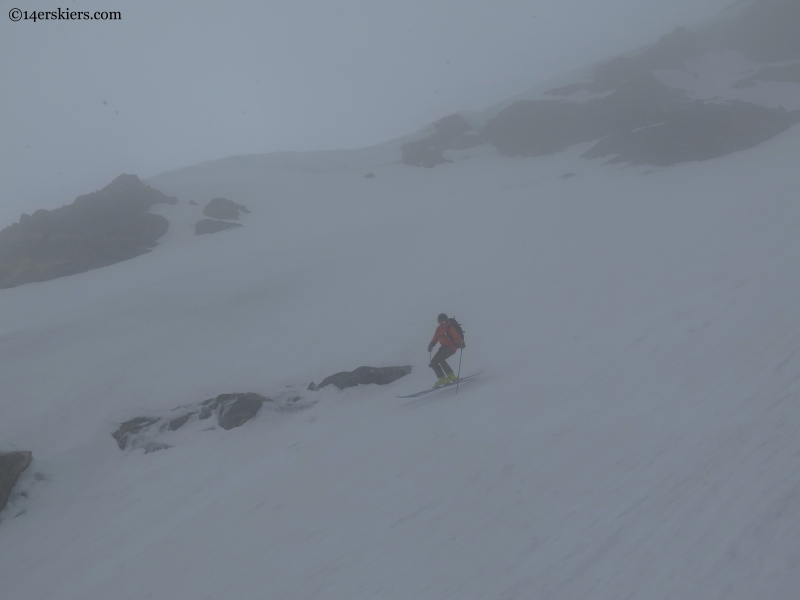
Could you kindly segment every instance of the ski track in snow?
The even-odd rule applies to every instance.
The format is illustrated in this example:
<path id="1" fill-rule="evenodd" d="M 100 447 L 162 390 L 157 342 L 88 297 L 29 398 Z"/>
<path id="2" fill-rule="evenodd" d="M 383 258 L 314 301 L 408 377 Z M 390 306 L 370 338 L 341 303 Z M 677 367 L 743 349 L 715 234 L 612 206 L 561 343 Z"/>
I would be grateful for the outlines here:
<path id="1" fill-rule="evenodd" d="M 431 171 L 395 164 L 387 154 L 286 155 L 209 163 L 152 179 L 151 185 L 181 201 L 157 210 L 171 221 L 170 231 L 152 253 L 107 268 L 0 292 L 0 450 L 32 449 L 34 462 L 19 484 L 29 495 L 13 499 L 0 521 L 0 578 L 3 600 L 198 599 L 621 599 L 788 600 L 800 591 L 800 273 L 799 128 L 749 151 L 666 169 L 611 167 L 577 158 L 582 148 L 540 159 L 508 159 L 475 149 Z M 251 391 L 272 397 L 294 391 L 318 403 L 294 414 L 265 409 L 241 429 L 175 431 L 175 448 L 153 453 L 119 451 L 110 435 L 120 421 L 230 392 Z M 468 333 L 462 369 L 492 368 L 479 382 L 412 406 L 394 396 L 432 384 L 426 348 L 440 311 L 456 314 Z M 308 392 L 304 386 L 342 369 L 412 363 L 413 372 L 391 385 Z M 191 229 L 206 201 L 221 194 L 251 208 L 240 230 L 195 237 Z"/>

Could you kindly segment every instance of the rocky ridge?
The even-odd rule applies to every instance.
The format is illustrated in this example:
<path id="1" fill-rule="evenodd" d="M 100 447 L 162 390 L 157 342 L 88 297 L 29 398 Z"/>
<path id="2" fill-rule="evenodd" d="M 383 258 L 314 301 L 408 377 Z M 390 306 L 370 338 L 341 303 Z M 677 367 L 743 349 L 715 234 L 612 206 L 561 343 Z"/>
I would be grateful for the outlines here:
<path id="1" fill-rule="evenodd" d="M 249 209 L 226 198 L 218 197 L 212 199 L 203 210 L 203 214 L 213 219 L 232 220 L 237 220 L 239 217 L 239 212 L 250 213 Z"/>
<path id="2" fill-rule="evenodd" d="M 776 136 L 800 121 L 800 4 L 796 0 L 757 0 L 736 5 L 713 22 L 697 29 L 679 28 L 648 48 L 601 63 L 584 76 L 478 114 L 463 113 L 444 117 L 402 148 L 402 163 L 429 168 L 449 161 L 445 153 L 481 144 L 492 144 L 501 155 L 531 157 L 556 153 L 579 143 L 596 142 L 583 156 L 588 159 L 605 158 L 609 161 L 667 166 L 689 161 L 707 160 L 752 147 Z M 730 80 L 720 88 L 716 81 L 730 72 Z M 764 83 L 782 83 L 782 88 L 767 88 Z"/>
<path id="3" fill-rule="evenodd" d="M 224 430 L 238 428 L 253 419 L 266 406 L 271 411 L 279 413 L 290 413 L 304 410 L 316 404 L 319 400 L 306 399 L 296 393 L 294 388 L 290 387 L 271 399 L 255 393 L 233 393 L 223 394 L 192 404 L 180 406 L 165 414 L 141 416 L 124 421 L 111 435 L 115 439 L 120 450 L 141 449 L 148 453 L 173 447 L 179 437 L 174 433 L 185 429 L 212 430 L 218 427 Z M 311 383 L 307 389 L 316 391 L 333 384 L 340 390 L 355 386 L 368 384 L 387 385 L 410 373 L 412 366 L 373 367 L 363 366 L 351 371 L 343 371 L 325 378 L 319 386 Z"/>
<path id="4" fill-rule="evenodd" d="M 137 176 L 125 174 L 118 177 L 102 190 L 79 197 L 71 204 L 51 211 L 38 210 L 31 215 L 23 214 L 19 222 L 0 231 L 0 288 L 9 288 L 28 283 L 45 281 L 111 265 L 149 252 L 167 231 L 170 224 L 164 216 L 149 213 L 150 208 L 156 204 L 176 204 L 178 199 L 169 197 L 141 182 Z"/>
<path id="5" fill-rule="evenodd" d="M 218 197 L 212 199 L 203 210 L 203 214 L 211 218 L 198 221 L 195 225 L 195 235 L 210 234 L 242 226 L 241 224 L 229 222 L 232 220 L 239 220 L 239 212 L 250 213 L 249 209 L 226 198 Z"/>
<path id="6" fill-rule="evenodd" d="M 212 430 L 219 427 L 225 431 L 240 427 L 254 418 L 266 404 L 275 412 L 290 412 L 302 410 L 311 406 L 314 402 L 302 402 L 303 398 L 294 394 L 283 394 L 275 399 L 265 397 L 255 393 L 231 393 L 219 395 L 197 403 L 177 407 L 168 413 L 158 416 L 144 416 L 136 417 L 122 423 L 112 434 L 120 450 L 141 449 L 148 453 L 173 447 L 177 439 L 173 432 L 186 429 Z"/>
<path id="7" fill-rule="evenodd" d="M 321 389 L 329 385 L 334 385 L 340 390 L 350 387 L 369 384 L 386 385 L 393 382 L 402 377 L 409 374 L 412 370 L 412 366 L 401 366 L 379 367 L 362 366 L 352 371 L 345 371 L 337 373 L 327 377 L 317 386 L 312 382 L 307 388 L 313 391 Z"/>

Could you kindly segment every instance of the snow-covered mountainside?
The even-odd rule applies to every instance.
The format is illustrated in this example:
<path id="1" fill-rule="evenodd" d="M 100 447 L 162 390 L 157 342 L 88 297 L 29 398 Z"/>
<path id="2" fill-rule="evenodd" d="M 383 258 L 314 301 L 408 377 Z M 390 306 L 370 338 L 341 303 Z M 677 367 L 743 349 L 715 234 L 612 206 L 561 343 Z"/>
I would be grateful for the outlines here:
<path id="1" fill-rule="evenodd" d="M 800 206 L 797 201 L 800 130 L 795 128 L 748 152 L 662 170 L 604 165 L 579 158 L 583 147 L 539 160 L 476 156 L 431 170 L 376 163 L 331 167 L 303 155 L 247 165 L 232 160 L 158 177 L 148 183 L 181 200 L 158 208 L 173 224 L 157 250 L 113 267 L 6 290 L 1 295 L 2 450 L 33 450 L 34 458 L 0 524 L 4 598 L 502 598 L 791 598 L 800 583 L 798 483 L 800 396 Z M 122 422 L 230 392 L 252 392 L 274 399 L 302 396 L 303 411 L 267 405 L 249 423 L 229 431 L 192 423 L 162 438 L 172 448 L 147 454 L 140 449 L 120 451 L 111 435 Z M 489 367 L 478 383 L 417 402 L 395 398 L 432 384 L 425 348 L 439 312 L 455 313 L 468 331 L 462 373 Z M 412 364 L 413 372 L 390 385 L 307 392 L 308 382 L 358 365 Z M 227 195 L 252 209 L 240 229 L 196 237 L 191 228 L 201 211 L 186 201 Z"/>
<path id="2" fill-rule="evenodd" d="M 451 161 L 426 170 L 401 163 L 405 139 L 364 150 L 232 157 L 163 174 L 144 182 L 177 202 L 151 206 L 171 224 L 155 250 L 108 267 L 0 291 L 0 452 L 31 451 L 34 456 L 0 515 L 0 596 L 3 600 L 208 599 L 662 599 L 789 600 L 800 591 L 800 302 L 800 127 L 789 127 L 745 151 L 666 167 L 585 157 L 596 150 L 597 137 L 539 156 L 507 156 L 488 143 L 441 150 Z M 467 346 L 460 358 L 462 374 L 486 371 L 456 393 L 450 388 L 412 400 L 397 398 L 433 384 L 426 347 L 443 310 L 464 322 Z M 359 367 L 412 366 L 389 384 L 308 390 L 310 382 Z M 212 198 L 230 199 L 241 227 L 198 236 L 194 227 Z M 759 92 L 775 61 L 770 56 L 737 79 L 731 93 Z"/>
<path id="3" fill-rule="evenodd" d="M 689 161 L 708 160 L 746 149 L 768 140 L 800 121 L 800 4 L 795 0 L 759 0 L 739 2 L 712 22 L 691 30 L 679 28 L 653 45 L 610 60 L 542 86 L 479 113 L 461 113 L 442 118 L 403 146 L 403 161 L 412 166 L 433 167 L 451 158 L 447 152 L 489 143 L 505 156 L 539 156 L 559 152 L 577 143 L 596 141 L 583 156 L 619 162 L 665 166 Z"/>

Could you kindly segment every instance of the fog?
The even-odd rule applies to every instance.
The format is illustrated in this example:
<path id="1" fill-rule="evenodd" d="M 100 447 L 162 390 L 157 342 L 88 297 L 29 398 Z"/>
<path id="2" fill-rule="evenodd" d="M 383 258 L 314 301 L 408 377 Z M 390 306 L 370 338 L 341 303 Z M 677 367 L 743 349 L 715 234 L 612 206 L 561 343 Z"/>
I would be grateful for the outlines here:
<path id="1" fill-rule="evenodd" d="M 10 20 L 10 9 L 56 11 L 59 6 L 15 0 L 0 0 L 0 111 L 0 226 L 8 225 L 22 213 L 67 204 L 77 195 L 99 189 L 123 171 L 148 177 L 166 170 L 235 154 L 362 147 L 404 135 L 457 110 L 482 108 L 565 72 L 652 42 L 678 25 L 691 25 L 712 17 L 733 0 L 508 0 L 497 2 L 408 0 L 404 2 L 365 0 L 289 2 L 285 0 L 220 2 L 180 1 L 150 5 L 124 0 L 103 3 L 78 1 L 59 8 L 72 11 L 120 11 L 120 21 Z"/>

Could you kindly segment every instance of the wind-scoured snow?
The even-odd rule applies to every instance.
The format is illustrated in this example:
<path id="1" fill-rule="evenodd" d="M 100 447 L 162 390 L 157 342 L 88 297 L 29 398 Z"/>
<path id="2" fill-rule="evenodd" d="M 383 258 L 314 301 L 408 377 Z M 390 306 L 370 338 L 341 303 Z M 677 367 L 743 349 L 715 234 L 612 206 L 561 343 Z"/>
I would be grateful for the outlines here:
<path id="1" fill-rule="evenodd" d="M 500 158 L 485 146 L 459 152 L 456 162 L 424 170 L 396 164 L 400 150 L 233 158 L 165 174 L 146 182 L 181 202 L 155 209 L 172 223 L 154 252 L 107 268 L 0 293 L 0 450 L 31 449 L 35 460 L 18 485 L 28 497 L 17 496 L 0 516 L 0 597 L 11 600 L 200 599 L 663 599 L 788 600 L 800 590 L 800 260 L 799 131 L 796 127 L 749 151 L 666 169 L 606 165 L 578 158 L 588 145 L 537 159 Z M 314 405 L 291 413 L 265 408 L 241 429 L 179 429 L 167 451 L 119 450 L 111 434 L 121 421 L 231 392 L 255 392 L 271 398 L 295 392 Z M 467 331 L 461 372 L 487 371 L 473 384 L 412 401 L 396 398 L 432 384 L 426 347 L 441 311 L 456 315 Z M 305 386 L 339 370 L 413 364 L 412 374 L 388 385 L 310 392 Z M 219 195 L 248 206 L 242 228 L 204 236 L 192 234 L 205 203 Z"/>

